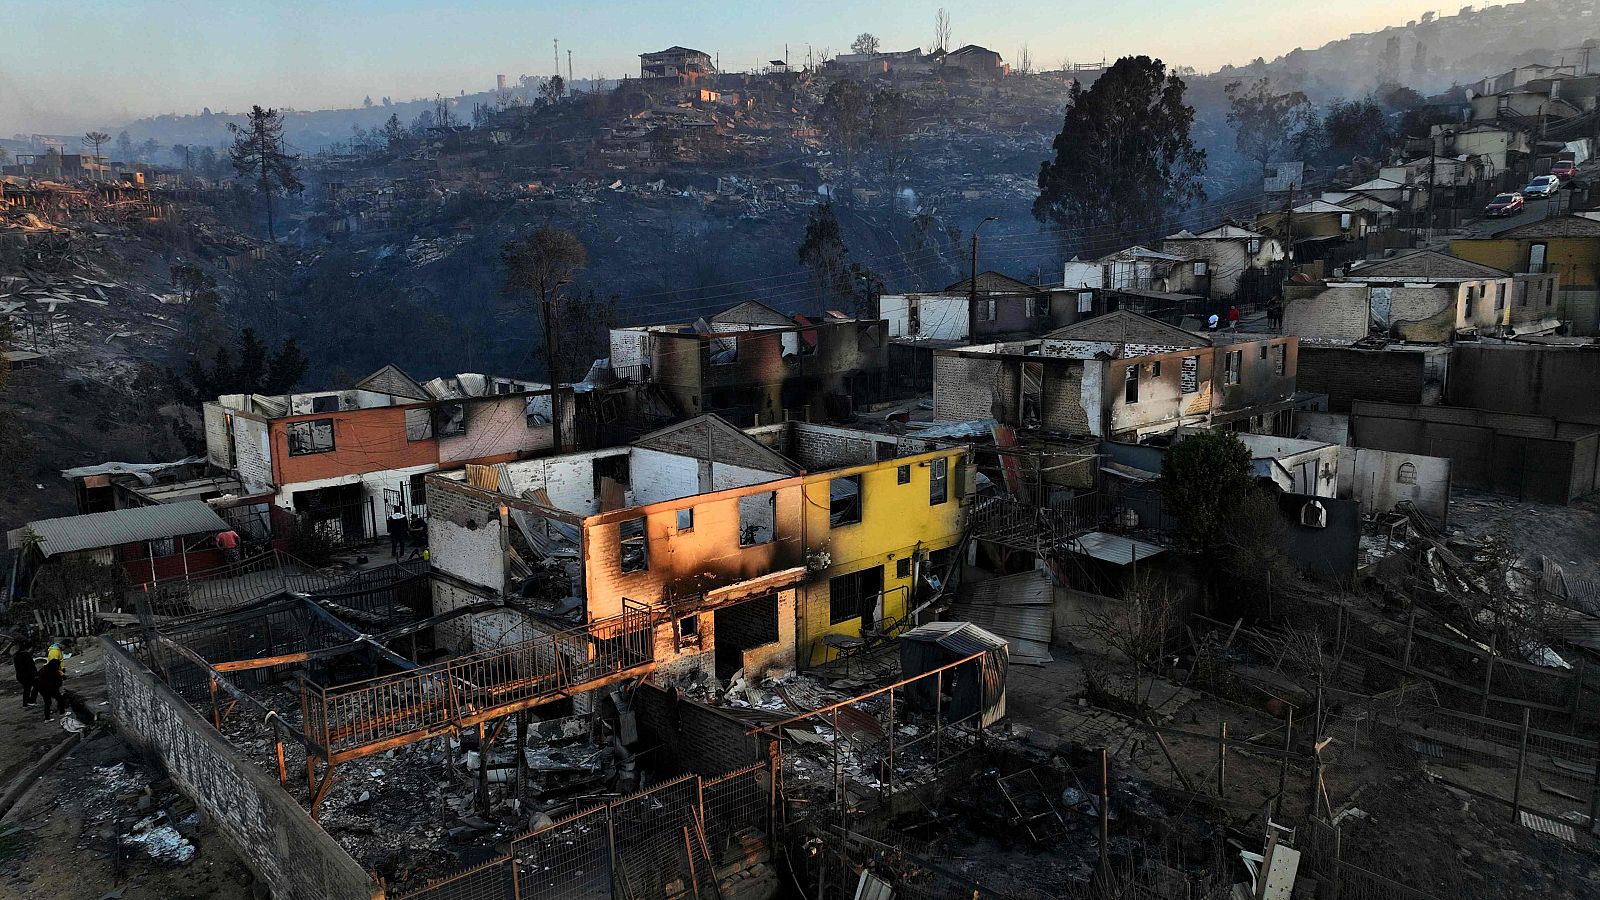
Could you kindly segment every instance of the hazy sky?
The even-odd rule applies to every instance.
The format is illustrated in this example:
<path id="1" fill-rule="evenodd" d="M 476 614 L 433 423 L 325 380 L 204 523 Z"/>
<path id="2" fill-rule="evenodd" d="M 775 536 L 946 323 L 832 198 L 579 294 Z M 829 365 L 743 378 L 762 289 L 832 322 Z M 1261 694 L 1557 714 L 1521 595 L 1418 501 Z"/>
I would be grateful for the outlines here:
<path id="1" fill-rule="evenodd" d="M 357 105 L 365 95 L 403 99 L 493 88 L 495 75 L 548 74 L 555 64 L 551 38 L 560 38 L 563 71 L 570 48 L 576 76 L 637 74 L 637 53 L 680 44 L 719 54 L 724 69 L 742 69 L 789 53 L 792 62 L 804 62 L 807 48 L 842 50 L 863 30 L 879 35 L 885 50 L 930 45 L 937 2 L 819 0 L 712 4 L 552 0 L 458 0 L 450 4 L 394 0 L 81 0 L 62 4 L 5 0 L 2 19 L 8 38 L 0 62 L 0 136 L 21 132 L 74 132 L 158 113 L 240 109 L 253 103 L 304 108 Z M 948 0 L 955 44 L 984 44 L 1011 59 L 1026 42 L 1037 67 L 1141 52 L 1205 70 L 1291 50 L 1413 19 L 1439 5 L 1421 0 L 1019 0 L 1007 4 Z"/>

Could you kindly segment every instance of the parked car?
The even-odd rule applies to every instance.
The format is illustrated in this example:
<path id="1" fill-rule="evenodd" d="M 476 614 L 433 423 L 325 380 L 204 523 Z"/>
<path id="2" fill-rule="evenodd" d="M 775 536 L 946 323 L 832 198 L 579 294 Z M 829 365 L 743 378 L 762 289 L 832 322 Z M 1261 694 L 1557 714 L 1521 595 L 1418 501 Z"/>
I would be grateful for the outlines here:
<path id="1" fill-rule="evenodd" d="M 1547 197 L 1557 192 L 1561 184 L 1561 179 L 1554 175 L 1543 175 L 1533 179 L 1522 191 L 1523 197 Z"/>
<path id="2" fill-rule="evenodd" d="M 1520 193 L 1502 193 L 1495 196 L 1485 208 L 1485 215 L 1489 217 L 1503 217 L 1515 215 L 1523 211 L 1526 202 Z"/>
<path id="3" fill-rule="evenodd" d="M 1570 160 L 1561 160 L 1553 163 L 1550 174 L 1565 181 L 1569 181 L 1574 178 L 1576 171 L 1576 164 Z"/>

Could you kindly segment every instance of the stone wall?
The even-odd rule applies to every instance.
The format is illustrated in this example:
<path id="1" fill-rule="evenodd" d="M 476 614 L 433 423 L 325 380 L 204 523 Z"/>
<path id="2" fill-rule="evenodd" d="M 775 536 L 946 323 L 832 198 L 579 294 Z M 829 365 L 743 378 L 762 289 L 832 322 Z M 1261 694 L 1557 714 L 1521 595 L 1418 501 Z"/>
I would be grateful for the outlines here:
<path id="1" fill-rule="evenodd" d="M 381 899 L 385 894 L 366 871 L 323 831 L 276 781 L 234 747 L 182 699 L 114 641 L 104 639 L 104 661 L 111 715 L 126 738 L 159 759 L 173 781 L 230 840 L 259 880 L 268 886 L 276 900 Z"/>

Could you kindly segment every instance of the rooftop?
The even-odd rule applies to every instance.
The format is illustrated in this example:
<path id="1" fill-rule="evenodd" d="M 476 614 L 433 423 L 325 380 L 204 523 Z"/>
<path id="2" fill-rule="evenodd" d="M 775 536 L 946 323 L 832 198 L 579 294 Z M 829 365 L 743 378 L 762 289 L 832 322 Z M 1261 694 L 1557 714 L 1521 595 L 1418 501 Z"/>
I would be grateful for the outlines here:
<path id="1" fill-rule="evenodd" d="M 1355 263 L 1343 276 L 1345 280 L 1360 281 L 1374 280 L 1383 281 L 1393 280 L 1466 281 L 1509 277 L 1507 272 L 1432 250 L 1418 250 L 1413 252 L 1383 260 Z"/>
<path id="2" fill-rule="evenodd" d="M 37 538 L 38 552 L 47 557 L 60 554 L 201 533 L 219 533 L 229 529 L 228 524 L 206 503 L 195 500 L 34 521 L 7 534 L 11 549 L 20 549 L 28 543 L 31 535 Z"/>

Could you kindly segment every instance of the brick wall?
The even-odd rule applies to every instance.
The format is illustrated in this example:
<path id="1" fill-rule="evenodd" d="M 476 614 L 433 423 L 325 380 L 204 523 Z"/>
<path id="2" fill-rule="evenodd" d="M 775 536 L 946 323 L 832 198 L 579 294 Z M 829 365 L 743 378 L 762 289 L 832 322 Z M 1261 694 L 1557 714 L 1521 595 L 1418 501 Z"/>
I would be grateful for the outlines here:
<path id="1" fill-rule="evenodd" d="M 653 759 L 653 764 L 667 767 L 666 775 L 674 770 L 715 776 L 760 761 L 764 755 L 760 737 L 745 734 L 751 724 L 702 704 L 682 698 L 649 684 L 644 684 L 635 692 L 633 704 L 639 726 L 646 744 L 659 744 L 664 750 Z"/>
<path id="2" fill-rule="evenodd" d="M 233 420 L 235 463 L 238 476 L 247 487 L 257 487 L 275 484 L 271 458 L 271 452 L 267 423 L 236 415 Z"/>
<path id="3" fill-rule="evenodd" d="M 952 354 L 939 353 L 934 356 L 934 386 L 935 420 L 958 421 L 990 418 L 994 416 L 995 394 L 1002 363 L 997 359 L 979 359 Z"/>
<path id="4" fill-rule="evenodd" d="M 860 465 L 876 461 L 875 441 L 867 435 L 823 427 L 815 427 L 797 423 L 794 427 L 792 442 L 793 456 L 807 469 L 813 471 L 844 466 Z"/>
<path id="5" fill-rule="evenodd" d="M 104 660 L 111 714 L 125 738 L 159 758 L 172 780 L 232 842 L 254 874 L 270 888 L 276 900 L 324 900 L 328 898 L 381 898 L 383 894 L 366 871 L 323 831 L 274 779 L 231 745 L 176 694 L 111 640 L 104 640 Z"/>
<path id="6" fill-rule="evenodd" d="M 1308 337 L 1347 340 L 1357 340 L 1368 336 L 1370 315 L 1367 286 L 1313 288 L 1292 286 L 1287 287 L 1283 316 L 1283 333 Z"/>
<path id="7" fill-rule="evenodd" d="M 1369 400 L 1413 404 L 1427 403 L 1425 387 L 1425 355 L 1421 352 L 1370 350 L 1302 344 L 1299 348 L 1298 387 L 1303 390 L 1328 394 L 1329 411 L 1348 414 L 1353 400 Z"/>
<path id="8" fill-rule="evenodd" d="M 1084 365 L 1056 365 L 1046 364 L 1043 386 L 1041 418 L 1043 430 L 1063 434 L 1087 435 L 1091 432 L 1088 412 L 1083 405 L 1082 386 Z"/>

